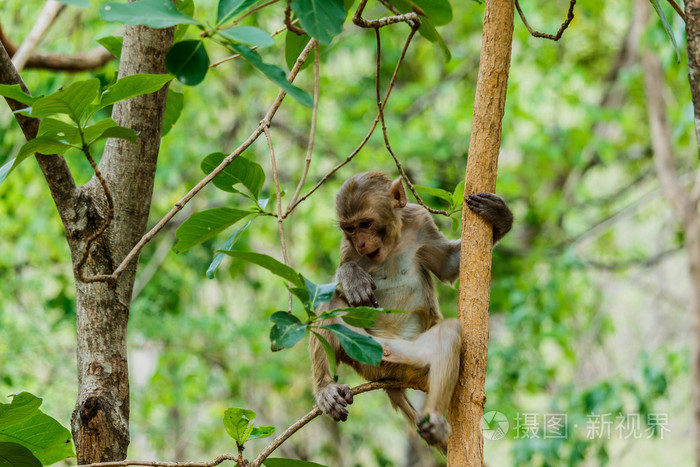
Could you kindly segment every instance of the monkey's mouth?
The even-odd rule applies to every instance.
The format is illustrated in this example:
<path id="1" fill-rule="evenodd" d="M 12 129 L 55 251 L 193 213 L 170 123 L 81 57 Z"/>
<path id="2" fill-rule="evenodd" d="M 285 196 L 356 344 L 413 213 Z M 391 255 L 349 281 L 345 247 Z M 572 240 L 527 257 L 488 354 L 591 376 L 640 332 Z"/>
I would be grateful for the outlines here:
<path id="1" fill-rule="evenodd" d="M 366 254 L 366 255 L 369 259 L 374 260 L 379 254 L 381 248 L 379 248 L 373 252 Z"/>

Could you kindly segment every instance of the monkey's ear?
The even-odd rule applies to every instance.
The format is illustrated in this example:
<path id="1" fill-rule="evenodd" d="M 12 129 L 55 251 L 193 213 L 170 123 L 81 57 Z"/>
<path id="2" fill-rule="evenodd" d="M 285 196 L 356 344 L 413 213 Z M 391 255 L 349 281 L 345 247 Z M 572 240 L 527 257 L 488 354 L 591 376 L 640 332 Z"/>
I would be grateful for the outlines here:
<path id="1" fill-rule="evenodd" d="M 407 199 L 405 191 L 403 186 L 401 177 L 398 177 L 392 184 L 390 188 L 390 193 L 394 200 L 394 207 L 399 208 L 405 207 L 407 203 Z"/>

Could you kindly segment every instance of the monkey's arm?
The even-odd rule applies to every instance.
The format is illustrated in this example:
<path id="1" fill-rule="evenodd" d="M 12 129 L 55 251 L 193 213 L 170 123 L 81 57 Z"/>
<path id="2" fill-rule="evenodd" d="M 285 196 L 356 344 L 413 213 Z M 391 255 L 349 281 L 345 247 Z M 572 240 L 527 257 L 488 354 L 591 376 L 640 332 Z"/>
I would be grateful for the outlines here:
<path id="1" fill-rule="evenodd" d="M 465 200 L 470 209 L 483 217 L 493 225 L 493 241 L 494 245 L 499 241 L 511 230 L 513 222 L 513 214 L 503 198 L 495 194 L 486 192 L 482 192 L 477 194 L 469 194 Z"/>
<path id="2" fill-rule="evenodd" d="M 340 265 L 336 271 L 335 280 L 338 284 L 337 291 L 341 298 L 345 300 L 350 307 L 363 306 L 378 307 L 378 302 L 373 292 L 376 288 L 373 278 L 357 264 L 356 257 L 353 253 L 353 248 L 344 241 L 341 248 L 341 254 Z"/>
<path id="3" fill-rule="evenodd" d="M 426 268 L 430 271 L 441 281 L 451 283 L 455 281 L 459 274 L 459 268 L 461 244 L 461 240 L 449 240 L 441 233 L 426 210 L 421 212 L 420 219 L 416 224 L 419 231 L 417 237 L 422 242 L 417 252 L 417 259 L 420 265 Z"/>

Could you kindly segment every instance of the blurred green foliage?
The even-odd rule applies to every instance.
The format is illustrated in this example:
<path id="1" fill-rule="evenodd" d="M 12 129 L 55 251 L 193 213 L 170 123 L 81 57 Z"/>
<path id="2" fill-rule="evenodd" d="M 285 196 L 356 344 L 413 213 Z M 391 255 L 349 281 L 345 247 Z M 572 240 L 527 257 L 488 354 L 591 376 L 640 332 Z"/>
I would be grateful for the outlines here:
<path id="1" fill-rule="evenodd" d="M 509 201 L 517 217 L 513 232 L 494 250 L 490 339 L 486 409 L 502 412 L 513 422 L 522 413 L 566 413 L 571 426 L 567 439 L 519 438 L 512 428 L 504 441 L 486 442 L 486 458 L 490 465 L 567 465 L 658 459 L 690 459 L 692 442 L 687 432 L 687 338 L 676 336 L 689 326 L 669 284 L 659 284 L 635 267 L 614 268 L 681 245 L 669 208 L 659 197 L 653 174 L 641 68 L 630 59 L 617 66 L 635 6 L 631 0 L 577 4 L 573 23 L 558 43 L 532 38 L 517 17 L 504 125 L 497 192 Z M 247 263 L 225 259 L 211 281 L 204 273 L 231 230 L 178 255 L 172 251 L 176 229 L 191 213 L 218 207 L 248 209 L 241 199 L 208 187 L 142 252 L 129 325 L 131 379 L 131 458 L 206 460 L 236 449 L 220 425 L 225 409 L 234 406 L 254 409 L 257 422 L 284 430 L 313 405 L 305 345 L 271 354 L 268 316 L 287 305 L 285 282 Z M 67 426 L 75 401 L 75 305 L 70 258 L 60 221 L 37 166 L 28 160 L 2 184 L 0 204 L 0 394 L 28 391 L 43 397 L 46 410 Z M 450 191 L 463 179 L 478 66 L 483 4 L 453 1 L 454 21 L 439 30 L 453 55 L 448 63 L 433 43 L 415 38 L 385 111 L 392 147 L 415 184 Z M 184 95 L 183 114 L 162 142 L 150 224 L 156 223 L 201 177 L 200 163 L 208 153 L 229 152 L 251 134 L 279 90 L 247 65 L 234 60 L 210 69 L 202 85 L 192 88 L 173 82 L 172 89 Z M 343 32 L 322 54 L 318 130 L 307 190 L 358 145 L 376 113 L 374 35 L 346 23 Z M 393 413 L 383 393 L 358 396 L 345 425 L 320 418 L 285 444 L 281 455 L 333 465 L 404 465 L 406 438 L 402 417 Z M 369 169 L 398 173 L 377 132 L 360 154 L 296 210 L 284 224 L 291 263 L 316 283 L 330 282 L 336 266 L 340 241 L 332 201 L 339 184 L 350 174 Z M 658 17 L 643 33 L 640 45 L 657 51 L 666 70 L 667 104 L 679 169 L 684 175 L 693 172 L 697 155 L 684 50 L 680 63 Z M 292 193 L 303 169 L 311 112 L 289 98 L 271 126 L 283 190 Z M 68 7 L 42 43 L 41 50 L 72 53 L 88 49 L 100 37 L 120 34 L 118 24 L 99 20 L 101 1 L 93 0 L 89 8 Z M 662 441 L 589 439 L 585 429 L 588 414 L 668 412 L 673 428 Z M 22 75 L 33 94 L 47 94 L 74 81 L 97 76 L 103 86 L 115 79 L 116 61 L 99 70 L 76 75 L 27 70 Z M 5 0 L 0 7 L 3 31 L 16 42 L 27 36 L 42 0 Z M 278 226 L 273 218 L 263 216 L 242 233 L 236 247 L 280 257 Z M 522 5 L 532 26 L 554 32 L 564 17 L 569 2 L 538 0 Z M 404 24 L 382 29 L 382 83 L 386 87 L 408 31 Z M 6 107 L 0 109 L 0 165 L 15 154 L 24 140 Z M 283 26 L 280 8 L 250 16 L 242 23 L 271 32 Z M 274 192 L 265 140 L 259 140 L 245 154 L 262 165 L 268 177 L 261 196 Z M 285 64 L 283 35 L 260 53 L 266 63 Z M 443 315 L 456 316 L 456 288 L 438 286 Z M 88 181 L 92 170 L 81 158 L 67 158 L 79 184 Z M 662 4 L 679 45 L 686 43 L 682 21 Z M 213 0 L 196 1 L 195 19 L 211 18 L 217 6 Z M 314 89 L 311 66 L 294 82 L 304 90 Z M 229 54 L 214 44 L 206 50 L 214 63 Z M 681 283 L 685 273 L 683 261 L 668 266 Z M 360 380 L 347 369 L 340 369 L 340 378 L 351 384 Z M 259 452 L 266 440 L 250 440 L 248 452 Z M 441 229 L 450 237 L 450 219 L 437 217 Z M 635 323 L 647 323 L 652 332 L 635 332 Z M 375 5 L 366 14 L 375 18 L 385 12 Z M 197 37 L 196 30 L 187 30 L 184 39 Z M 439 199 L 426 197 L 433 206 L 441 207 Z"/>

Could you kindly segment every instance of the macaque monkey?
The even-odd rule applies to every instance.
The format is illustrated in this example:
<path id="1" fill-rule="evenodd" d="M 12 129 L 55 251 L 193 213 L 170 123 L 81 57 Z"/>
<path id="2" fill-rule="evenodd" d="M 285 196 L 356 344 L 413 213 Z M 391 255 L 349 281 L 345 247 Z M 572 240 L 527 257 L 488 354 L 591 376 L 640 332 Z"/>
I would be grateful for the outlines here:
<path id="1" fill-rule="evenodd" d="M 452 283 L 458 278 L 461 240 L 448 240 L 438 229 L 428 211 L 419 205 L 409 204 L 400 178 L 393 182 L 384 173 L 368 172 L 353 176 L 344 183 L 336 198 L 336 209 L 340 227 L 343 231 L 340 264 L 336 273 L 337 289 L 331 301 L 320 306 L 316 313 L 342 307 L 368 306 L 405 310 L 404 314 L 378 314 L 375 326 L 367 329 L 351 328 L 358 332 L 371 335 L 383 348 L 383 359 L 378 368 L 349 359 L 331 332 L 319 329 L 334 349 L 337 361 L 346 363 L 366 380 L 397 379 L 428 393 L 423 413 L 418 413 L 407 398 L 405 389 L 386 389 L 394 408 L 400 409 L 428 443 L 445 452 L 450 428 L 445 416 L 458 376 L 461 327 L 457 319 L 442 319 L 431 274 L 442 281 Z M 311 338 L 310 345 L 314 394 L 319 408 L 336 421 L 346 421 L 348 414 L 347 405 L 353 401 L 349 386 L 335 383 L 330 374 L 326 354 L 317 339 Z M 469 208 L 493 224 L 493 238 L 496 243 L 511 229 L 513 216 L 503 199 L 492 193 L 469 194 L 466 200 Z"/>

